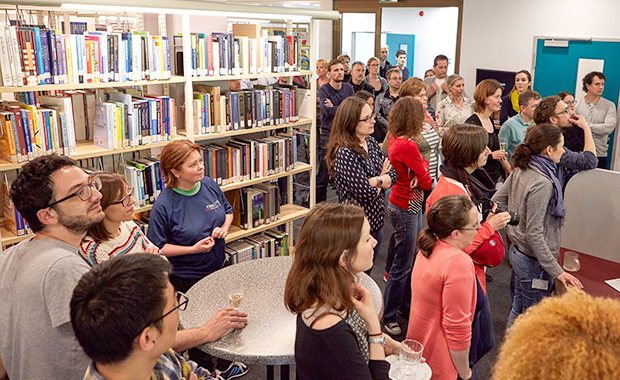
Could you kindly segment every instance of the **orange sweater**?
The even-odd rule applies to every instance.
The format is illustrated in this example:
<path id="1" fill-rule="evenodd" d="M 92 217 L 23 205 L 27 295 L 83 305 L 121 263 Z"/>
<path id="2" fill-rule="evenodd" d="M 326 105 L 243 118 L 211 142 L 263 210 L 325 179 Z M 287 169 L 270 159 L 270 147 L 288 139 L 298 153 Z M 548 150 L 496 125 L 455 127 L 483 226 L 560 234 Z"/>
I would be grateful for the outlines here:
<path id="1" fill-rule="evenodd" d="M 424 356 L 432 370 L 434 380 L 453 380 L 457 378 L 458 373 L 452 361 L 449 350 L 462 351 L 470 347 L 471 342 L 472 324 L 476 303 L 476 286 L 472 261 L 465 253 L 438 239 L 434 250 L 428 258 L 419 253 L 416 258 L 412 274 L 412 294 L 411 311 L 408 328 L 407 339 L 415 339 L 424 345 Z"/>
<path id="2" fill-rule="evenodd" d="M 469 198 L 469 195 L 464 188 L 454 183 L 449 182 L 442 174 L 439 178 L 437 184 L 429 196 L 426 202 L 426 211 L 439 199 L 445 196 L 462 194 Z M 487 239 L 491 237 L 495 232 L 489 223 L 484 220 L 481 224 L 481 228 L 476 234 L 471 244 L 462 250 L 469 255 L 470 255 Z M 481 286 L 486 296 L 486 281 L 485 277 L 484 266 L 474 263 L 476 276 L 481 285 Z"/>

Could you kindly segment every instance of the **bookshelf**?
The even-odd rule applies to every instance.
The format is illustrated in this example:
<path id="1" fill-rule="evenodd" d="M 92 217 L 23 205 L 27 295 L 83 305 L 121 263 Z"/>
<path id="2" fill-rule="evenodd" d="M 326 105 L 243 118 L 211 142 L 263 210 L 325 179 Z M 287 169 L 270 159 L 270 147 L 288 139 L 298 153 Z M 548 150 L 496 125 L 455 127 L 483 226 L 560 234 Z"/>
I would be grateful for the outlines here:
<path id="1" fill-rule="evenodd" d="M 7 9 L 12 15 L 17 5 L 21 11 L 34 12 L 42 21 L 44 13 L 48 18 L 48 26 L 54 29 L 60 29 L 60 20 L 69 20 L 79 11 L 92 11 L 95 15 L 108 14 L 120 17 L 125 12 L 136 15 L 138 30 L 144 30 L 145 15 L 157 16 L 157 23 L 149 28 L 152 33 L 170 37 L 170 54 L 173 54 L 172 33 L 166 33 L 166 15 L 180 16 L 182 36 L 184 75 L 172 75 L 170 79 L 123 81 L 119 82 L 54 84 L 13 87 L 0 87 L 0 96 L 36 91 L 92 90 L 140 86 L 151 93 L 151 88 L 155 89 L 154 94 L 169 95 L 171 87 L 176 91 L 174 97 L 177 102 L 177 139 L 187 139 L 196 142 L 224 139 L 286 128 L 290 132 L 294 128 L 306 129 L 310 136 L 309 151 L 313 154 L 310 162 L 314 162 L 314 154 L 317 150 L 317 140 L 315 124 L 315 113 L 316 91 L 313 80 L 309 81 L 311 88 L 302 105 L 298 110 L 299 122 L 199 135 L 194 135 L 193 85 L 203 83 L 226 88 L 228 80 L 273 77 L 312 76 L 312 70 L 301 70 L 272 73 L 202 76 L 192 76 L 191 64 L 190 33 L 199 32 L 205 26 L 193 19 L 197 16 L 225 19 L 231 17 L 283 21 L 290 25 L 292 20 L 308 23 L 308 34 L 314 41 L 318 41 L 318 20 L 337 20 L 341 16 L 335 11 L 318 11 L 303 9 L 281 8 L 189 1 L 183 3 L 154 0 L 148 1 L 136 0 L 129 8 L 125 0 L 78 0 L 69 5 L 57 1 L 39 0 L 34 6 L 31 0 L 18 0 L 10 4 L 0 5 L 0 10 Z M 306 208 L 292 204 L 293 196 L 292 175 L 310 171 L 310 206 L 315 205 L 315 164 L 306 164 L 298 162 L 293 170 L 247 181 L 236 182 L 221 186 L 224 192 L 288 176 L 288 204 L 281 206 L 281 215 L 278 221 L 245 230 L 232 227 L 226 241 L 230 242 L 283 224 L 287 224 L 287 231 L 292 231 L 292 222 L 303 217 L 310 211 Z M 91 141 L 83 140 L 76 143 L 76 153 L 70 156 L 76 160 L 103 157 L 163 147 L 172 140 L 116 149 L 105 149 L 94 145 Z M 0 232 L 2 246 L 26 240 L 30 235 L 18 237 L 3 227 Z M 0 159 L 0 173 L 19 169 L 26 163 L 13 163 Z M 314 43 L 310 48 L 303 47 L 304 52 L 309 50 L 310 67 L 314 67 L 317 58 L 318 44 Z M 136 208 L 135 213 L 151 211 L 152 205 Z M 68 21 L 64 33 L 68 34 Z"/>

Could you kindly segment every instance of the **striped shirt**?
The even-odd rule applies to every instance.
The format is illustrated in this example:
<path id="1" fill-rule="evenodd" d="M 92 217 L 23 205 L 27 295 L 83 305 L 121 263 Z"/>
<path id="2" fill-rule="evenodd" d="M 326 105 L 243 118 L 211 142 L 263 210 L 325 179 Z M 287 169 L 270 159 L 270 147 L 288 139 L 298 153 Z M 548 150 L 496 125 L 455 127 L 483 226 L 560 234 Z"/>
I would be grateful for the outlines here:
<path id="1" fill-rule="evenodd" d="M 119 255 L 135 253 L 144 253 L 148 247 L 156 247 L 146 237 L 139 227 L 132 221 L 123 221 L 120 226 L 120 234 L 110 240 L 97 242 L 89 235 L 85 236 L 80 246 L 79 255 L 91 266 L 92 266 L 108 260 Z M 158 254 L 163 255 L 163 253 L 158 249 Z"/>
<path id="2" fill-rule="evenodd" d="M 430 157 L 429 162 L 429 173 L 432 180 L 438 179 L 438 156 L 437 154 L 439 142 L 440 140 L 439 135 L 432 126 L 428 131 L 422 131 L 421 133 L 428 143 L 431 149 Z"/>
<path id="3" fill-rule="evenodd" d="M 212 375 L 209 371 L 199 366 L 194 361 L 185 361 L 182 356 L 178 354 L 171 349 L 169 349 L 166 353 L 162 354 L 159 358 L 153 369 L 151 376 L 151 380 L 178 380 L 189 379 L 191 374 L 194 373 L 197 375 L 199 380 L 211 379 Z M 97 372 L 94 361 L 93 363 L 92 361 L 84 376 L 84 380 L 107 380 Z"/>

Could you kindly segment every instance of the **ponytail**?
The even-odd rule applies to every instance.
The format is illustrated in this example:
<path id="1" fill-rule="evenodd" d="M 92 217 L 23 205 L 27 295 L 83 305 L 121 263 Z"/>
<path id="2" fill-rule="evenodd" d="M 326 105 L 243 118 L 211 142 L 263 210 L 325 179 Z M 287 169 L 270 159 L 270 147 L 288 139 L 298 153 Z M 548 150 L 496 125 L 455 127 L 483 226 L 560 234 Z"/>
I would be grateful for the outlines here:
<path id="1" fill-rule="evenodd" d="M 526 170 L 530 160 L 533 155 L 539 155 L 543 153 L 548 146 L 556 147 L 560 143 L 562 134 L 560 130 L 551 124 L 545 123 L 543 124 L 538 124 L 528 127 L 524 140 L 524 143 L 518 145 L 512 157 L 514 168 L 519 168 L 523 170 Z"/>
<path id="2" fill-rule="evenodd" d="M 427 213 L 427 223 L 428 227 L 423 229 L 418 236 L 416 241 L 417 245 L 425 257 L 429 257 L 435 247 L 437 240 L 445 238 L 451 235 L 452 231 L 462 229 L 469 223 L 469 212 L 474 207 L 474 203 L 466 196 L 460 194 L 458 195 L 451 195 L 445 196 L 436 201 L 429 209 Z"/>
<path id="3" fill-rule="evenodd" d="M 427 228 L 424 228 L 419 234 L 416 241 L 417 246 L 421 252 L 425 257 L 429 257 L 434 248 L 437 241 L 437 236 L 433 233 Z"/>

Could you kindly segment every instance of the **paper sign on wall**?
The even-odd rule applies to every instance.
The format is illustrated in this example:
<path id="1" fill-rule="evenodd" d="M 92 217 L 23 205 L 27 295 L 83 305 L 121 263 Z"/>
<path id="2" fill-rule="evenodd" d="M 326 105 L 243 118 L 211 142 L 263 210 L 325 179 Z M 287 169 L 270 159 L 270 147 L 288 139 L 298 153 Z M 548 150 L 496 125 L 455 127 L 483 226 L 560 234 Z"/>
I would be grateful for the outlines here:
<path id="1" fill-rule="evenodd" d="M 583 91 L 583 79 L 589 72 L 596 71 L 603 72 L 604 60 L 598 59 L 588 59 L 580 58 L 579 61 L 576 82 L 575 99 L 579 99 L 585 95 L 585 91 Z"/>

